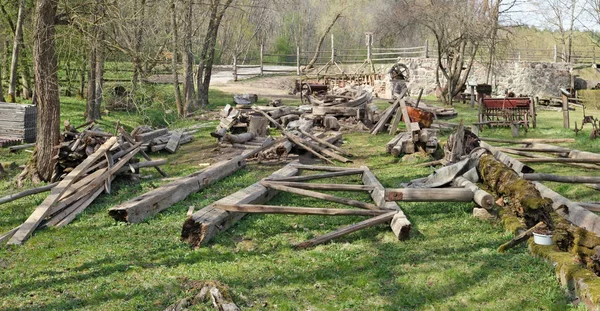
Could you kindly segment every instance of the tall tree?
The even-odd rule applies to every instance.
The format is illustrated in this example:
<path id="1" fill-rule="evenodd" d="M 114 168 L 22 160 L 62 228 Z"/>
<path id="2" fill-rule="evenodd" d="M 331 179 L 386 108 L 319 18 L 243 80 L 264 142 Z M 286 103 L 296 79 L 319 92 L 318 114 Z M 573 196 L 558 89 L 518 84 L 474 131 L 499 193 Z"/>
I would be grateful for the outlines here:
<path id="1" fill-rule="evenodd" d="M 95 0 L 94 7 L 93 5 L 89 37 L 90 42 L 89 61 L 89 66 L 87 92 L 86 107 L 86 111 L 85 113 L 87 121 L 96 120 L 101 118 L 100 109 L 102 101 L 102 93 L 104 70 L 104 32 L 101 23 L 104 10 L 103 4 L 103 0 Z"/>
<path id="2" fill-rule="evenodd" d="M 193 77 L 194 73 L 193 69 L 194 61 L 194 55 L 192 51 L 192 35 L 193 31 L 192 24 L 193 0 L 185 0 L 184 35 L 183 45 L 184 51 L 184 73 L 183 88 L 185 99 L 185 103 L 183 107 L 182 114 L 186 117 L 189 110 L 193 110 L 197 108 L 197 102 Z"/>
<path id="3" fill-rule="evenodd" d="M 42 180 L 47 181 L 51 179 L 54 166 L 53 158 L 57 151 L 54 147 L 59 143 L 60 109 L 57 68 L 57 59 L 55 53 L 55 22 L 58 0 L 37 0 L 34 22 L 34 40 L 33 45 L 35 88 L 38 107 L 37 124 L 37 136 L 35 152 L 28 168 L 31 173 Z"/>
<path id="4" fill-rule="evenodd" d="M 579 22 L 579 18 L 585 10 L 583 5 L 582 0 L 538 0 L 533 3 L 538 9 L 540 14 L 546 23 L 546 25 L 558 32 L 558 41 L 562 47 L 562 61 L 567 62 L 571 62 L 573 50 L 572 44 L 575 33 L 576 27 Z"/>
<path id="5" fill-rule="evenodd" d="M 11 62 L 9 82 L 8 98 L 9 102 L 15 102 L 16 100 L 17 75 L 17 71 L 19 54 L 19 50 L 21 47 L 23 39 L 23 24 L 25 12 L 25 0 L 20 0 L 19 5 L 18 15 L 15 30 L 12 57 Z"/>
<path id="6" fill-rule="evenodd" d="M 171 5 L 171 16 L 172 38 L 172 56 L 171 63 L 172 67 L 173 81 L 176 103 L 177 110 L 179 118 L 185 117 L 184 112 L 179 83 L 178 70 L 178 32 L 176 4 L 175 0 L 171 0 L 170 7 Z"/>
<path id="7" fill-rule="evenodd" d="M 209 8 L 210 12 L 209 22 L 205 38 L 203 44 L 200 56 L 200 61 L 197 72 L 197 84 L 198 100 L 203 109 L 208 106 L 208 92 L 212 73 L 212 69 L 214 62 L 215 50 L 218 32 L 223 16 L 233 1 L 234 0 L 226 0 L 222 5 L 220 0 L 210 0 Z"/>

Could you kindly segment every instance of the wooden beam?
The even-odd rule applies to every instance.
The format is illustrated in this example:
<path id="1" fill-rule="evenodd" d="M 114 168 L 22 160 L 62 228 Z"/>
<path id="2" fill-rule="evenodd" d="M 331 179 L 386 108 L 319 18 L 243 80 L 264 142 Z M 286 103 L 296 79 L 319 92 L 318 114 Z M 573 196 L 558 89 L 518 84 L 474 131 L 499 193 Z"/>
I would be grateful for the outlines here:
<path id="1" fill-rule="evenodd" d="M 69 186 L 75 182 L 81 175 L 85 173 L 90 166 L 98 159 L 104 155 L 117 141 L 117 137 L 111 137 L 95 152 L 89 156 L 63 179 L 57 186 L 53 188 L 48 196 L 34 211 L 26 221 L 21 226 L 17 232 L 12 237 L 7 244 L 14 245 L 22 245 L 26 239 L 30 236 L 47 214 L 51 206 L 68 190 Z"/>
<path id="2" fill-rule="evenodd" d="M 327 141 L 315 136 L 300 128 L 299 131 L 304 135 L 312 139 L 321 144 L 333 149 L 334 150 L 339 152 L 344 155 L 351 156 L 351 154 L 347 151 L 335 145 L 330 143 Z"/>
<path id="3" fill-rule="evenodd" d="M 355 168 L 342 167 L 336 166 L 326 166 L 310 165 L 298 164 L 294 164 L 294 166 L 300 170 L 320 171 L 333 172 L 337 172 L 350 170 Z"/>
<path id="4" fill-rule="evenodd" d="M 349 199 L 335 196 L 314 191 L 308 190 L 289 187 L 267 182 L 269 181 L 261 181 L 261 185 L 276 190 L 310 197 L 324 200 L 338 203 L 365 209 L 375 210 L 379 210 L 380 208 L 374 204 L 362 202 L 357 200 Z"/>
<path id="5" fill-rule="evenodd" d="M 371 197 L 376 204 L 383 209 L 388 210 L 395 210 L 397 211 L 392 220 L 390 226 L 396 237 L 400 240 L 408 239 L 412 225 L 396 202 L 385 202 L 385 189 L 368 167 L 362 166 L 365 172 L 362 176 L 363 184 L 367 186 L 373 186 L 374 190 L 370 194 Z"/>
<path id="6" fill-rule="evenodd" d="M 329 208 L 318 208 L 304 207 L 282 206 L 259 205 L 249 204 L 216 204 L 215 207 L 221 209 L 232 212 L 254 213 L 263 214 L 285 214 L 308 215 L 344 216 L 352 215 L 365 216 L 375 216 L 387 213 L 390 211 L 382 210 L 347 209 Z"/>
<path id="7" fill-rule="evenodd" d="M 521 162 L 526 163 L 584 163 L 599 164 L 600 162 L 600 158 L 596 159 L 573 158 L 572 158 L 531 158 L 527 159 L 519 159 Z"/>
<path id="8" fill-rule="evenodd" d="M 183 134 L 182 131 L 174 131 L 169 140 L 165 148 L 165 149 L 171 153 L 175 153 L 178 147 L 179 147 L 179 143 Z"/>
<path id="9" fill-rule="evenodd" d="M 279 181 L 296 182 L 313 180 L 318 179 L 326 179 L 336 177 L 352 175 L 358 175 L 363 174 L 364 171 L 359 169 L 346 169 L 348 170 L 319 174 L 296 176 L 288 177 L 276 179 L 266 179 L 272 181 Z"/>
<path id="10" fill-rule="evenodd" d="M 181 236 L 182 240 L 190 244 L 194 249 L 202 246 L 209 242 L 214 236 L 223 231 L 227 230 L 243 217 L 245 213 L 234 213 L 225 211 L 216 207 L 216 204 L 262 204 L 267 202 L 279 192 L 263 186 L 258 182 L 248 187 L 240 190 L 209 205 L 201 209 L 186 219 L 183 225 Z M 283 177 L 292 176 L 298 173 L 298 169 L 291 164 L 289 164 L 274 173 L 270 177 Z"/>
<path id="11" fill-rule="evenodd" d="M 469 190 L 473 192 L 474 196 L 473 199 L 477 205 L 486 209 L 490 209 L 494 207 L 495 202 L 494 197 L 487 192 L 479 188 L 477 185 L 463 177 L 459 176 L 453 180 L 453 185 L 457 187 L 462 187 Z"/>
<path id="12" fill-rule="evenodd" d="M 120 127 L 119 130 L 125 140 L 131 144 L 134 144 L 134 140 L 129 133 L 126 132 L 123 127 Z M 147 154 L 144 150 L 140 150 L 140 154 L 143 156 L 146 161 L 150 161 L 152 160 Z M 154 166 L 158 173 L 159 173 L 164 177 L 168 177 L 168 176 L 162 169 L 157 166 Z"/>
<path id="13" fill-rule="evenodd" d="M 566 183 L 600 183 L 600 177 L 592 176 L 563 176 L 551 174 L 533 173 L 529 174 L 523 174 L 523 178 L 527 180 L 536 181 L 548 181 Z"/>
<path id="14" fill-rule="evenodd" d="M 306 241 L 298 244 L 294 245 L 294 247 L 300 249 L 304 249 L 318 245 L 329 241 L 334 239 L 357 231 L 366 228 L 374 226 L 380 224 L 385 223 L 391 220 L 398 211 L 392 211 L 387 213 L 386 213 L 352 225 L 342 228 L 324 235 Z"/>
<path id="15" fill-rule="evenodd" d="M 344 191 L 372 191 L 376 188 L 372 186 L 359 185 L 345 184 L 334 184 L 312 183 L 295 182 L 279 181 L 269 181 L 270 183 L 280 185 L 297 188 L 303 189 L 316 190 Z"/>
<path id="16" fill-rule="evenodd" d="M 492 142 L 506 143 L 519 144 L 545 143 L 570 143 L 575 142 L 575 139 L 571 138 L 553 139 L 519 139 L 521 140 L 513 139 L 503 139 L 484 137 L 480 137 L 480 139 L 485 141 Z"/>
<path id="17" fill-rule="evenodd" d="M 474 194 L 471 190 L 462 188 L 389 188 L 386 191 L 385 196 L 387 201 L 396 201 L 419 202 L 468 202 L 473 201 Z"/>

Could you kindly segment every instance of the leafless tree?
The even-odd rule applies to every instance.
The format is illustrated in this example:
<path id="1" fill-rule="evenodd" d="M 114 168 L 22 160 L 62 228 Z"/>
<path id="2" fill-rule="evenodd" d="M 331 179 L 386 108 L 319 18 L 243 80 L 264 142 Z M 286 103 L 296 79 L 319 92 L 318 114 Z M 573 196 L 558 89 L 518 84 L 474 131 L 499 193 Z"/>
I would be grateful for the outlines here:
<path id="1" fill-rule="evenodd" d="M 14 39 L 12 57 L 11 62 L 9 82 L 8 98 L 9 102 L 16 102 L 16 96 L 17 78 L 18 80 L 17 72 L 19 53 L 20 48 L 23 44 L 23 23 L 25 16 L 25 0 L 20 0 L 17 20 L 15 28 L 15 32 Z"/>
<path id="2" fill-rule="evenodd" d="M 537 0 L 532 3 L 539 9 L 539 15 L 543 17 L 547 25 L 552 29 L 557 31 L 559 36 L 557 39 L 561 44 L 563 52 L 561 57 L 563 61 L 570 62 L 573 54 L 573 38 L 580 16 L 584 13 L 584 8 L 582 0 Z M 596 0 L 588 0 L 592 2 Z"/>

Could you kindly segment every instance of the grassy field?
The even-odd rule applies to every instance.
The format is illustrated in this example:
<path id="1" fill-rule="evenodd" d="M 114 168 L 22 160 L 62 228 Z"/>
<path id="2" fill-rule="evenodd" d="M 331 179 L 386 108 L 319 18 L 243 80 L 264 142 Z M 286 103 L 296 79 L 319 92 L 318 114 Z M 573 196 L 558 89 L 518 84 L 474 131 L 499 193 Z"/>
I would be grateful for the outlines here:
<path id="1" fill-rule="evenodd" d="M 71 224 L 65 228 L 39 230 L 23 247 L 0 248 L 0 310 L 160 310 L 186 296 L 184 285 L 188 280 L 217 280 L 229 286 L 234 300 L 242 309 L 259 310 L 576 310 L 555 280 L 553 267 L 531 256 L 523 245 L 500 255 L 495 248 L 513 237 L 500 224 L 480 221 L 471 217 L 473 204 L 427 203 L 402 203 L 402 208 L 413 224 L 411 239 L 397 242 L 387 225 L 366 229 L 312 249 L 296 251 L 290 245 L 358 221 L 360 217 L 337 217 L 262 215 L 247 216 L 230 230 L 218 236 L 206 247 L 194 251 L 178 239 L 189 206 L 200 208 L 266 176 L 280 166 L 251 164 L 246 168 L 173 206 L 162 213 L 137 225 L 118 223 L 108 216 L 107 209 L 165 183 L 153 170 L 145 170 L 143 175 L 153 175 L 138 184 L 123 180 L 115 181 L 112 195 L 103 195 Z M 355 155 L 353 166 L 368 165 L 386 187 L 397 187 L 400 183 L 431 174 L 430 168 L 414 168 L 414 162 L 394 158 L 385 153 L 385 144 L 391 137 L 387 135 L 372 136 L 365 133 L 344 134 L 345 147 Z M 105 129 L 112 130 L 117 119 L 130 128 L 141 123 L 186 127 L 197 121 L 179 121 L 161 109 L 172 109 L 172 99 L 164 86 L 149 91 L 142 114 L 112 112 L 101 121 Z M 152 158 L 169 158 L 165 170 L 172 176 L 182 176 L 195 171 L 216 146 L 207 129 L 198 133 L 195 141 L 182 147 L 176 154 L 152 154 Z M 0 232 L 4 232 L 23 222 L 46 195 L 40 194 L 0 206 Z M 525 137 L 575 137 L 572 131 L 562 129 L 561 112 L 539 111 L 538 128 L 529 130 Z M 549 185 L 575 200 L 600 201 L 600 195 L 582 186 Z M 271 204 L 324 207 L 339 206 L 288 194 L 279 194 Z M 61 116 L 75 124 L 82 122 L 83 101 L 63 98 Z M 535 165 L 539 171 L 566 174 L 592 175 L 566 166 Z M 4 148 L 0 152 L 0 162 L 20 165 L 26 162 L 29 153 L 10 154 Z M 570 146 L 584 150 L 597 150 L 599 141 L 589 141 L 589 128 Z M 476 112 L 458 104 L 459 117 L 469 124 L 476 119 Z M 211 98 L 213 109 L 230 101 L 229 95 L 213 91 Z M 506 129 L 485 129 L 481 136 L 508 137 L 511 133 Z M 0 196 L 15 191 L 10 180 L 0 181 Z M 207 304 L 196 306 L 197 311 L 212 308 Z M 344 182 L 360 182 L 354 177 L 345 177 Z M 573 120 L 581 119 L 575 111 Z M 364 195 L 350 194 L 365 200 Z"/>

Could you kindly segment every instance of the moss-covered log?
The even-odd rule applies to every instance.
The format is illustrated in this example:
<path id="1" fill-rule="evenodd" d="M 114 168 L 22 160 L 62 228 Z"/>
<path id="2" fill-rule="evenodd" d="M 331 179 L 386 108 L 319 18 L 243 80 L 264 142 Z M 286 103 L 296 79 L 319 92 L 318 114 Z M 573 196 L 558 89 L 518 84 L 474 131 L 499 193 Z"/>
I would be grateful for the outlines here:
<path id="1" fill-rule="evenodd" d="M 483 182 L 494 192 L 500 196 L 505 197 L 505 211 L 523 220 L 524 225 L 529 228 L 540 222 L 545 223 L 549 229 L 555 229 L 550 214 L 552 212 L 551 201 L 541 197 L 540 193 L 536 188 L 534 184 L 521 178 L 512 170 L 492 156 L 486 154 L 481 157 L 478 166 L 478 170 Z"/>

